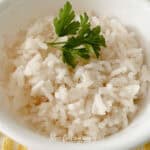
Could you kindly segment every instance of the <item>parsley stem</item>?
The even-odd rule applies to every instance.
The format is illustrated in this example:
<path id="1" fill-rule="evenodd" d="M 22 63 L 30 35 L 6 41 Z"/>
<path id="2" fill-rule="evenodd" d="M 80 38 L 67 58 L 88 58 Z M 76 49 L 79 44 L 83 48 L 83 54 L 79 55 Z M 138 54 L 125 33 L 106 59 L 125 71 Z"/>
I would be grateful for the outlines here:
<path id="1" fill-rule="evenodd" d="M 52 46 L 55 45 L 65 44 L 67 42 L 48 42 L 48 44 Z"/>

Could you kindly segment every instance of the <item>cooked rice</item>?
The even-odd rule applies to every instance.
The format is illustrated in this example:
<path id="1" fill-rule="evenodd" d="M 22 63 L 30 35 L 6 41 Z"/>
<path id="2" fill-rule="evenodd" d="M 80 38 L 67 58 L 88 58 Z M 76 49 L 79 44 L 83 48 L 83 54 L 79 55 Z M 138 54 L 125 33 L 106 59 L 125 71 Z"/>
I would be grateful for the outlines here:
<path id="1" fill-rule="evenodd" d="M 92 15 L 91 20 L 92 26 L 101 25 L 102 32 L 106 40 L 107 46 L 106 48 L 102 48 L 99 59 L 93 58 L 87 63 L 82 62 L 73 70 L 69 68 L 61 59 L 61 51 L 55 48 L 49 48 L 45 43 L 45 41 L 55 38 L 54 29 L 52 25 L 52 17 L 48 17 L 39 20 L 28 29 L 23 42 L 20 42 L 17 46 L 12 48 L 16 55 L 15 57 L 9 57 L 9 61 L 14 69 L 9 74 L 8 93 L 10 98 L 9 103 L 12 107 L 13 111 L 18 113 L 20 115 L 20 119 L 36 131 L 52 138 L 71 141 L 73 139 L 77 141 L 82 140 L 98 140 L 115 133 L 127 126 L 141 107 L 137 104 L 142 101 L 146 92 L 147 82 L 150 81 L 150 74 L 146 66 L 143 61 L 143 50 L 139 45 L 133 32 L 129 32 L 121 23 L 114 19 L 103 17 L 99 18 Z"/>

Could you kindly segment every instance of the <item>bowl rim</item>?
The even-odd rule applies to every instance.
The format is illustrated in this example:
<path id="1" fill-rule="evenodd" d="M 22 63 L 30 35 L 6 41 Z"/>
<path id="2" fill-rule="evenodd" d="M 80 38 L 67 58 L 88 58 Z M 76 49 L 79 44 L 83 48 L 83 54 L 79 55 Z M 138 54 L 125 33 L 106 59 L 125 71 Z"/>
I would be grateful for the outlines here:
<path id="1" fill-rule="evenodd" d="M 3 133 L 7 135 L 11 138 L 19 143 L 20 143 L 27 146 L 27 147 L 36 149 L 37 150 L 41 150 L 43 147 L 44 145 L 44 150 L 48 150 L 49 148 L 58 149 L 70 150 L 70 148 L 75 149 L 89 150 L 94 147 L 96 149 L 100 148 L 103 150 L 103 149 L 108 150 L 112 149 L 112 150 L 129 149 L 134 148 L 138 145 L 141 145 L 150 140 L 150 136 L 148 132 L 148 131 L 150 128 L 150 124 L 147 126 L 143 128 L 139 127 L 139 130 L 136 131 L 136 135 L 135 132 L 133 132 L 131 134 L 132 138 L 127 138 L 127 136 L 125 134 L 123 137 L 119 138 L 118 134 L 122 133 L 125 129 L 120 132 L 117 133 L 100 141 L 98 141 L 87 143 L 73 143 L 69 142 L 65 143 L 66 142 L 51 141 L 47 138 L 43 136 L 39 135 L 28 129 L 25 129 L 23 126 L 19 125 L 18 125 L 12 120 L 11 124 L 6 124 L 9 122 L 6 118 L 5 118 L 2 116 L 0 116 L 2 121 L 0 123 L 0 129 Z M 119 145 L 118 143 L 119 140 Z"/>
<path id="2" fill-rule="evenodd" d="M 147 132 L 150 128 L 150 124 L 148 125 L 144 128 L 141 127 L 142 129 L 136 132 L 136 136 L 135 134 L 133 139 L 130 138 L 126 140 L 125 139 L 120 141 L 119 146 L 116 140 L 119 138 L 116 138 L 113 142 L 111 138 L 111 137 L 106 138 L 103 140 L 95 142 L 83 144 L 79 143 L 73 144 L 75 143 L 65 143 L 53 141 L 51 143 L 47 138 L 43 137 L 40 136 L 34 133 L 24 129 L 23 126 L 17 125 L 14 123 L 13 125 L 8 124 L 7 123 L 7 119 L 6 121 L 4 117 L 1 122 L 0 120 L 0 130 L 5 134 L 12 138 L 16 141 L 20 143 L 28 146 L 31 147 L 36 144 L 38 149 L 41 145 L 40 142 L 43 142 L 46 147 L 52 147 L 57 149 L 57 148 L 59 149 L 63 147 L 65 149 L 70 149 L 70 147 L 74 146 L 75 149 L 79 148 L 82 149 L 90 149 L 94 146 L 97 146 L 97 148 L 101 147 L 109 150 L 111 149 L 118 150 L 116 149 L 120 150 L 123 147 L 127 149 L 132 148 L 140 144 L 142 144 L 146 141 L 150 140 L 150 136 L 148 132 Z M 12 3 L 8 3 L 7 6 L 8 7 L 2 7 L 3 9 L 0 8 L 0 17 L 1 15 L 1 14 L 11 7 L 12 7 L 17 3 L 22 1 L 24 0 L 15 0 L 12 6 Z M 23 134 L 17 134 L 17 130 L 23 131 Z M 0 3 L 1 7 L 4 4 L 6 4 L 4 0 L 3 2 Z M 111 145 L 109 145 L 110 143 L 109 139 L 111 139 Z M 118 133 L 114 135 L 115 138 Z M 150 9 L 147 10 L 150 11 Z M 11 0 L 6 0 L 9 1 Z M 5 125 L 7 124 L 7 126 Z M 142 136 L 141 134 L 142 132 Z"/>

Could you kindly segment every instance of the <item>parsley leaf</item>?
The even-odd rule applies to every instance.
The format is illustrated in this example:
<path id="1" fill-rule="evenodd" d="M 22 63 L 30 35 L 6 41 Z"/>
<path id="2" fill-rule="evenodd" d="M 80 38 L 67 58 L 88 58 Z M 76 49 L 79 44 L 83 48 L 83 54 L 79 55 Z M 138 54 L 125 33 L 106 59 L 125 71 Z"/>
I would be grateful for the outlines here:
<path id="1" fill-rule="evenodd" d="M 75 13 L 72 9 L 72 7 L 70 3 L 68 1 L 64 6 L 64 8 L 61 8 L 59 14 L 59 16 L 55 18 L 54 19 L 54 23 L 56 34 L 61 37 L 62 36 L 68 35 L 71 34 L 76 34 L 77 31 L 80 25 L 81 24 L 77 21 L 74 21 L 75 17 Z"/>
<path id="2" fill-rule="evenodd" d="M 86 35 L 90 30 L 90 24 L 88 15 L 85 13 L 83 14 L 85 15 L 80 15 L 80 28 L 78 33 L 80 37 L 82 37 L 86 36 Z"/>
<path id="3" fill-rule="evenodd" d="M 102 36 L 104 35 L 100 35 L 100 30 L 101 32 L 100 26 L 98 26 L 96 27 L 89 31 L 89 32 L 85 38 L 86 39 L 84 39 L 86 43 L 92 46 L 93 50 L 94 51 L 97 58 L 99 57 L 99 53 L 102 45 L 104 48 L 106 46 L 104 37 Z"/>
<path id="4" fill-rule="evenodd" d="M 64 63 L 66 63 L 70 65 L 71 67 L 75 68 L 75 67 L 80 59 L 78 58 L 89 59 L 90 58 L 89 51 L 85 48 L 73 49 L 69 49 L 69 50 L 64 48 L 63 51 L 63 59 Z"/>
<path id="5" fill-rule="evenodd" d="M 75 50 L 77 55 L 81 57 L 81 58 L 88 59 L 90 58 L 90 55 L 88 49 L 84 48 L 79 48 L 81 49 L 77 49 Z"/>
<path id="6" fill-rule="evenodd" d="M 74 68 L 76 65 L 76 60 L 75 56 L 71 50 L 65 49 L 63 51 L 63 59 L 64 63 L 66 63 L 70 65 L 70 66 Z"/>
<path id="7" fill-rule="evenodd" d="M 70 37 L 64 46 L 64 48 L 69 49 L 79 46 L 84 42 L 83 39 L 84 38 L 76 37 Z"/>

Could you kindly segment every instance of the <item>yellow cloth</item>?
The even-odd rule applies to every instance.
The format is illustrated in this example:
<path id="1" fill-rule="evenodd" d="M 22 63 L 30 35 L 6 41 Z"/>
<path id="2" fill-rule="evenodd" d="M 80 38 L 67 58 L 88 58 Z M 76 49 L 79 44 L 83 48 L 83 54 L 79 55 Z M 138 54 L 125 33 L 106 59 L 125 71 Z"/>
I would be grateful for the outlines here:
<path id="1" fill-rule="evenodd" d="M 11 139 L 7 137 L 3 136 L 2 141 L 1 147 L 3 148 L 0 148 L 0 150 L 27 150 L 27 148 L 26 147 L 19 144 L 18 144 Z M 146 144 L 143 146 L 140 147 L 142 148 L 138 148 L 134 150 L 150 150 L 150 144 Z M 0 136 L 2 136 L 1 134 Z"/>
<path id="2" fill-rule="evenodd" d="M 14 141 L 7 137 L 4 137 L 2 142 L 2 146 L 1 150 L 27 150 L 27 148 L 26 147 L 16 143 Z"/>

